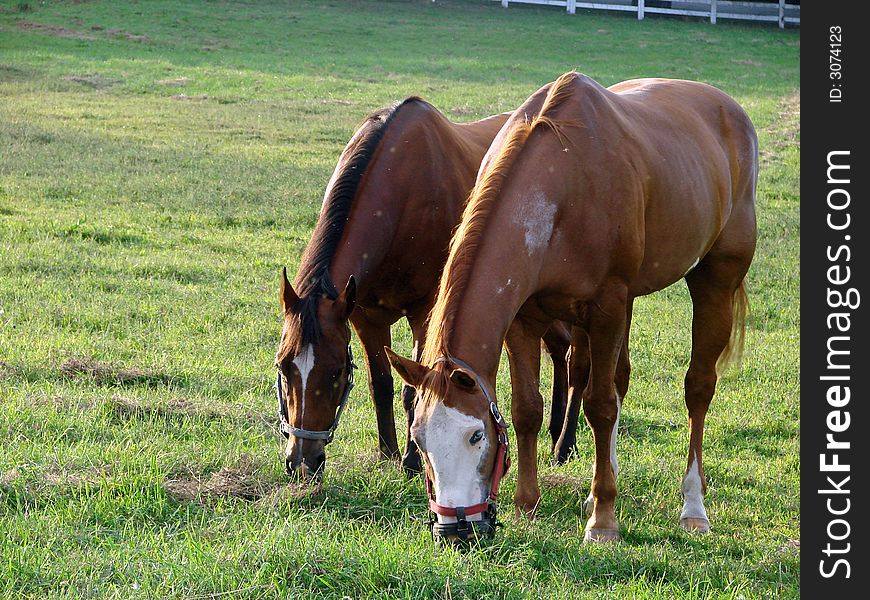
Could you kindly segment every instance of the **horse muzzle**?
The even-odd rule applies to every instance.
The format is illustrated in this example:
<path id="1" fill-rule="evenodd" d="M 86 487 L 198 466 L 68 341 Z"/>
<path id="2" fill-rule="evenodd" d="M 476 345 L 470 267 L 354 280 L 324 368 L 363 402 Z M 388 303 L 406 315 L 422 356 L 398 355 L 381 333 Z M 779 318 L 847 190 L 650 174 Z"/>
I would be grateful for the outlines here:
<path id="1" fill-rule="evenodd" d="M 470 520 L 458 514 L 456 522 L 442 523 L 435 519 L 430 521 L 431 535 L 436 541 L 444 542 L 459 548 L 468 548 L 471 544 L 479 542 L 485 539 L 493 539 L 497 527 L 501 525 L 496 518 L 495 502 L 489 502 L 489 507 L 479 520 Z M 456 513 L 462 513 L 461 507 Z"/>
<path id="2" fill-rule="evenodd" d="M 288 456 L 285 457 L 285 465 L 288 475 L 300 481 L 312 481 L 318 484 L 322 479 L 325 468 L 326 458 L 325 452 L 322 452 L 312 459 L 306 458 L 297 461 Z"/>

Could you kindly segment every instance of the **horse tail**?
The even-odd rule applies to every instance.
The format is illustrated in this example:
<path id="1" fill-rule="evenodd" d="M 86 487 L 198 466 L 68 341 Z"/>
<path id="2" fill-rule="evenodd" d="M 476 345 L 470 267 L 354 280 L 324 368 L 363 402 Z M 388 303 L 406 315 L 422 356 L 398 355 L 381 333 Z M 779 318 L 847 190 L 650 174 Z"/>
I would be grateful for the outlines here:
<path id="1" fill-rule="evenodd" d="M 716 363 L 717 376 L 721 376 L 730 365 L 739 365 L 743 356 L 745 337 L 745 325 L 749 307 L 749 303 L 743 279 L 735 290 L 732 297 L 732 328 L 729 341 Z"/>

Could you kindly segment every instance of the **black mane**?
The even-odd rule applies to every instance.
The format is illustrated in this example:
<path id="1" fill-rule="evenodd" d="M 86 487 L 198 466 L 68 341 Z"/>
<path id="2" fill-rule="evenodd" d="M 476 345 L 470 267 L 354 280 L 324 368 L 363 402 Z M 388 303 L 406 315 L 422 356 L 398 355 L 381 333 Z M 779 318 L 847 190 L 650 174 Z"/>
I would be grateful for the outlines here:
<path id="1" fill-rule="evenodd" d="M 335 300 L 338 296 L 338 291 L 329 274 L 329 267 L 345 228 L 360 183 L 388 127 L 402 107 L 410 103 L 425 101 L 413 95 L 403 101 L 370 114 L 356 131 L 362 131 L 351 153 L 344 162 L 342 170 L 338 173 L 328 197 L 324 199 L 323 207 L 309 242 L 303 254 L 295 283 L 296 293 L 300 298 L 291 309 L 291 313 L 298 321 L 298 325 L 282 342 L 279 355 L 290 353 L 297 354 L 306 345 L 319 340 L 320 330 L 317 314 L 317 303 L 322 296 Z"/>

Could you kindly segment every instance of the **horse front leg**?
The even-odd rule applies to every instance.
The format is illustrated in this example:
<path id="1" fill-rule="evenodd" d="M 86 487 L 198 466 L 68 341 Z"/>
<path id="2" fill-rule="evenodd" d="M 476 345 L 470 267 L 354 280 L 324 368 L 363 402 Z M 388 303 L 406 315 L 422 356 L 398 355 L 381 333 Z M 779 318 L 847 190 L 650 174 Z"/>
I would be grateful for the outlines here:
<path id="1" fill-rule="evenodd" d="M 619 423 L 622 407 L 629 387 L 631 371 L 629 349 L 629 336 L 633 304 L 633 299 L 628 303 L 624 338 L 615 372 L 615 383 L 617 395 L 617 418 L 612 430 L 610 450 L 611 460 L 611 466 L 614 474 L 614 478 L 618 478 L 619 468 L 617 453 L 617 447 Z M 587 515 L 591 517 L 594 500 L 591 492 L 583 504 Z M 588 347 L 588 338 L 584 337 L 584 342 Z M 593 465 L 593 480 L 594 478 L 594 463 Z"/>
<path id="2" fill-rule="evenodd" d="M 406 441 L 405 449 L 402 458 L 402 465 L 405 472 L 408 476 L 416 475 L 422 472 L 422 465 L 420 452 L 410 433 L 413 424 L 416 398 L 416 390 L 404 382 L 401 393 L 403 407 L 407 418 Z M 426 321 L 428 314 L 428 306 L 425 310 L 416 311 L 414 315 L 409 314 L 407 318 L 411 329 L 414 344 L 411 357 L 416 363 L 421 360 L 425 341 Z"/>
<path id="3" fill-rule="evenodd" d="M 626 324 L 627 288 L 620 284 L 614 284 L 601 294 L 591 310 L 588 333 L 591 364 L 590 378 L 583 395 L 583 405 L 586 418 L 593 432 L 595 455 L 592 485 L 592 513 L 586 525 L 584 541 L 591 542 L 617 541 L 619 537 L 618 523 L 615 515 L 616 477 L 614 466 L 615 434 L 620 408 L 620 400 L 615 383 L 616 370 L 620 352 L 624 339 Z"/>
<path id="4" fill-rule="evenodd" d="M 379 449 L 382 456 L 388 459 L 399 459 L 399 452 L 393 410 L 393 400 L 394 396 L 392 371 L 384 349 L 392 344 L 389 325 L 372 322 L 358 314 L 357 310 L 352 317 L 352 322 L 363 347 L 368 374 L 369 389 L 376 413 Z"/>
<path id="5" fill-rule="evenodd" d="M 540 341 L 543 331 L 517 318 L 508 330 L 505 342 L 510 365 L 512 392 L 512 420 L 516 434 L 517 444 L 517 484 L 514 500 L 517 513 L 534 517 L 540 498 L 537 470 L 537 437 L 543 421 L 543 399 L 539 390 L 540 357 L 541 351 Z"/>

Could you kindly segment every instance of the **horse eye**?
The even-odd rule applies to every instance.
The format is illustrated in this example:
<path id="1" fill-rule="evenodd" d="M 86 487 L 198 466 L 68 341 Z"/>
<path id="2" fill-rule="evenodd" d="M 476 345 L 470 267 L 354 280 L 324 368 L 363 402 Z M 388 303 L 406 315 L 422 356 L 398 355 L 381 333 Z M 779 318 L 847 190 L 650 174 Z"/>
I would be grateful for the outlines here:
<path id="1" fill-rule="evenodd" d="M 476 430 L 472 435 L 469 440 L 470 445 L 474 445 L 481 441 L 483 437 L 484 433 L 482 430 Z"/>

